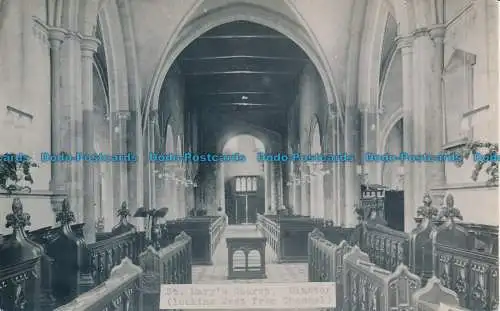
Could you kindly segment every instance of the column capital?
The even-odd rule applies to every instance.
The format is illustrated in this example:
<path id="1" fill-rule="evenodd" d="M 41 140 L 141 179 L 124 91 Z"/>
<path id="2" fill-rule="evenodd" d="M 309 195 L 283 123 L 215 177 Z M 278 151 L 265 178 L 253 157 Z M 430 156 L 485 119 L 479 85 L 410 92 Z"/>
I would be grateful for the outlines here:
<path id="1" fill-rule="evenodd" d="M 101 43 L 98 39 L 93 37 L 87 36 L 82 36 L 81 38 L 80 45 L 83 57 L 93 57 L 94 54 Z"/>
<path id="2" fill-rule="evenodd" d="M 116 111 L 116 116 L 117 120 L 129 120 L 131 116 L 131 115 L 130 111 L 126 110 Z"/>
<path id="3" fill-rule="evenodd" d="M 65 30 L 65 40 L 72 40 L 80 42 L 82 39 L 83 38 L 81 34 L 75 31 L 67 30 Z"/>
<path id="4" fill-rule="evenodd" d="M 157 110 L 153 110 L 151 111 L 150 112 L 148 117 L 148 121 L 150 124 L 154 124 L 158 121 L 159 115 Z"/>
<path id="5" fill-rule="evenodd" d="M 430 36 L 433 41 L 443 41 L 446 33 L 446 25 L 442 24 L 437 24 L 429 27 L 429 34 Z"/>
<path id="6" fill-rule="evenodd" d="M 47 29 L 48 38 L 50 43 L 51 48 L 57 48 L 61 45 L 64 40 L 66 36 L 67 32 L 65 29 L 55 27 L 51 27 Z"/>
<path id="7" fill-rule="evenodd" d="M 405 36 L 400 36 L 396 38 L 397 48 L 403 50 L 407 50 L 412 48 L 415 37 L 414 35 L 407 35 Z"/>

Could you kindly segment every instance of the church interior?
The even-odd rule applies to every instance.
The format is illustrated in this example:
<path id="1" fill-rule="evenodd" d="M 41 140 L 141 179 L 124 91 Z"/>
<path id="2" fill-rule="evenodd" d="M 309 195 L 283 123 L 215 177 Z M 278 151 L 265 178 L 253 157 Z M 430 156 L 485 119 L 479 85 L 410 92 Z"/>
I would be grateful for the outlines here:
<path id="1" fill-rule="evenodd" d="M 196 298 L 224 309 L 249 310 L 261 305 L 274 310 L 438 310 L 445 304 L 452 310 L 498 311 L 498 76 L 498 2 L 493 0 L 111 0 L 0 0 L 0 110 L 0 138 L 4 145 L 0 163 L 0 311 L 109 310 L 153 311 L 203 309 L 201 305 L 161 293 L 162 285 L 291 284 L 334 282 L 333 302 L 266 299 L 248 294 L 238 303 L 208 296 Z M 200 160 L 205 155 L 243 155 L 244 161 Z M 162 160 L 168 155 L 186 156 L 192 160 Z M 294 159 L 295 154 L 303 157 L 324 156 L 323 160 Z M 277 155 L 288 155 L 289 159 L 272 160 Z M 421 160 L 423 154 L 434 159 Z"/>

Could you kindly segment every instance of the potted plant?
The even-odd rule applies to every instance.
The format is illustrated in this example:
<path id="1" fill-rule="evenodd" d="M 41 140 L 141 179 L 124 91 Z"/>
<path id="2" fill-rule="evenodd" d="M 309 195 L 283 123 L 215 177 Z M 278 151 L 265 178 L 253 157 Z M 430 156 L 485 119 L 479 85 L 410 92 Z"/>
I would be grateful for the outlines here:
<path id="1" fill-rule="evenodd" d="M 17 154 L 13 153 L 6 153 L 1 155 L 0 168 L 0 188 L 6 191 L 10 195 L 17 192 L 31 192 L 31 184 L 33 184 L 33 180 L 31 172 L 31 168 L 39 166 L 32 160 L 30 156 L 20 153 Z"/>
<path id="2" fill-rule="evenodd" d="M 461 161 L 457 162 L 457 166 L 461 167 L 464 163 L 464 159 L 468 159 L 472 156 L 474 159 L 475 165 L 471 177 L 472 181 L 477 181 L 479 175 L 482 170 L 488 175 L 488 179 L 487 184 L 493 186 L 498 186 L 498 164 L 497 159 L 499 148 L 498 143 L 484 142 L 476 141 L 472 141 L 468 142 L 462 150 L 462 157 Z"/>

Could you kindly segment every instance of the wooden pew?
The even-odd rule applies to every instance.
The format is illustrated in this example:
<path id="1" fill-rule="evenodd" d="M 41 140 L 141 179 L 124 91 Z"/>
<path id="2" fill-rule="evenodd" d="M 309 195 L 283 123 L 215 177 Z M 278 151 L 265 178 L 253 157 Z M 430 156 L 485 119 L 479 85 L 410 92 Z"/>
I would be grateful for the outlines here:
<path id="1" fill-rule="evenodd" d="M 343 310 L 368 310 L 379 311 L 402 310 L 410 310 L 410 307 L 414 305 L 413 299 L 413 295 L 421 286 L 420 278 L 409 271 L 407 267 L 403 265 L 399 265 L 394 272 L 387 271 L 378 267 L 369 261 L 369 255 L 363 252 L 355 245 L 349 253 L 345 254 L 343 263 L 344 269 L 343 277 L 344 297 L 337 297 L 337 301 L 343 298 Z"/>
<path id="2" fill-rule="evenodd" d="M 498 307 L 499 296 L 498 277 L 498 255 L 483 251 L 483 252 L 473 249 L 469 249 L 470 245 L 469 232 L 459 224 L 454 221 L 452 216 L 447 221 L 437 228 L 433 234 L 434 264 L 434 271 L 436 276 L 440 278 L 444 286 L 455 291 L 458 296 L 460 306 L 474 310 L 496 310 Z"/>
<path id="3" fill-rule="evenodd" d="M 161 226 L 165 241 L 161 245 L 166 245 L 182 232 L 184 232 L 190 236 L 192 240 L 192 255 L 193 264 L 204 265 L 212 265 L 212 256 L 221 239 L 226 227 L 226 215 L 221 216 L 204 216 L 190 217 L 168 221 Z"/>
<path id="4" fill-rule="evenodd" d="M 12 212 L 6 216 L 6 227 L 14 229 L 9 238 L 5 239 L 0 247 L 0 309 L 16 311 L 19 310 L 27 311 L 50 310 L 50 306 L 43 304 L 42 278 L 45 276 L 42 267 L 42 259 L 45 250 L 42 246 L 28 239 L 26 232 L 25 227 L 30 225 L 30 215 L 23 212 L 23 207 L 19 198 L 14 198 L 12 205 Z"/>
<path id="5" fill-rule="evenodd" d="M 323 233 L 320 230 L 316 229 L 309 235 L 308 255 L 308 280 L 311 282 L 336 282 L 336 297 L 344 297 L 343 288 L 343 262 L 344 256 L 353 248 L 346 241 L 342 241 L 337 245 L 326 239 Z M 342 310 L 343 299 L 337 299 L 337 310 Z"/>
<path id="6" fill-rule="evenodd" d="M 281 263 L 288 262 L 307 262 L 307 251 L 308 235 L 315 227 L 315 222 L 308 217 L 300 216 L 278 216 L 273 219 L 266 215 L 257 215 L 257 226 L 263 235 L 267 238 L 267 242 L 274 251 L 277 257 L 277 261 Z"/>
<path id="7" fill-rule="evenodd" d="M 454 307 L 459 305 L 459 301 L 456 293 L 449 289 L 443 286 L 439 278 L 433 277 L 427 281 L 426 286 L 418 290 L 414 293 L 413 298 L 415 305 L 417 311 L 440 311 L 440 305 L 443 304 Z"/>
<path id="8" fill-rule="evenodd" d="M 192 240 L 186 233 L 182 232 L 174 239 L 174 242 L 168 246 L 157 251 L 151 246 L 146 249 L 139 257 L 140 265 L 144 272 L 142 279 L 143 286 L 142 291 L 144 299 L 143 307 L 142 311 L 159 311 L 160 293 L 161 284 L 191 284 L 192 280 L 192 263 L 191 259 L 192 251 Z"/>
<path id="9" fill-rule="evenodd" d="M 115 266 L 111 271 L 109 279 L 99 285 L 91 290 L 79 296 L 67 304 L 59 307 L 54 311 L 91 311 L 114 310 L 128 310 L 141 311 L 143 302 L 141 288 L 142 269 L 134 264 L 129 258 L 123 258 L 119 265 Z"/>
<path id="10" fill-rule="evenodd" d="M 493 245 L 498 244 L 498 233 L 488 226 L 457 223 L 455 219 L 462 219 L 459 210 L 455 207 L 452 194 L 447 196 L 445 206 L 441 208 L 440 217 L 445 220 L 437 221 L 433 218 L 439 213 L 437 209 L 431 206 L 432 201 L 429 195 L 425 195 L 422 205 L 417 212 L 422 218 L 417 228 L 409 234 L 391 229 L 375 221 L 366 220 L 358 228 L 358 240 L 356 244 L 369 256 L 371 261 L 379 267 L 394 272 L 394 267 L 403 264 L 408 265 L 411 272 L 421 277 L 423 285 L 434 275 L 438 277 L 445 286 L 456 292 L 461 307 L 476 310 L 494 310 L 498 305 L 498 247 Z"/>
<path id="11" fill-rule="evenodd" d="M 307 262 L 308 258 L 308 235 L 316 228 L 320 229 L 325 237 L 329 240 L 335 243 L 339 243 L 351 235 L 352 229 L 334 226 L 333 222 L 324 220 L 301 216 L 281 216 L 271 217 L 268 215 L 257 215 L 257 226 L 261 232 L 267 239 L 267 243 L 274 251 L 277 257 L 278 262 Z"/>

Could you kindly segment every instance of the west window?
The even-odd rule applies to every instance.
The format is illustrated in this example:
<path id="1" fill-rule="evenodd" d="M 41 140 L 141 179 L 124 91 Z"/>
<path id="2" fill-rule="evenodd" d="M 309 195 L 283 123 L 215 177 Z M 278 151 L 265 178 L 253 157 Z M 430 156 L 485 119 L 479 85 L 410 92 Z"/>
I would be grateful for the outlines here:
<path id="1" fill-rule="evenodd" d="M 242 193 L 249 192 L 256 192 L 258 187 L 257 178 L 256 176 L 239 176 L 241 177 L 236 177 L 235 182 L 235 186 L 236 192 L 244 192 Z"/>

